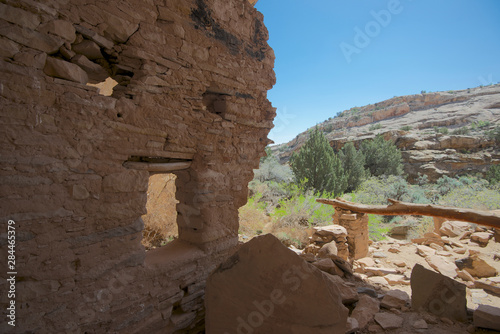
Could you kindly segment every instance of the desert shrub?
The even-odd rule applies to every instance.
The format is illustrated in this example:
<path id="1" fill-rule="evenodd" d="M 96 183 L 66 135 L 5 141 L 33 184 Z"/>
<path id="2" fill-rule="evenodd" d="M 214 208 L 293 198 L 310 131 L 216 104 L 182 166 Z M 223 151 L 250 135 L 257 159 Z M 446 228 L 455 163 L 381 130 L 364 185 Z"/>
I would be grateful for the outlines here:
<path id="1" fill-rule="evenodd" d="M 470 133 L 470 129 L 466 126 L 465 126 L 463 127 L 462 127 L 453 131 L 452 132 L 453 135 L 468 135 Z"/>
<path id="2" fill-rule="evenodd" d="M 492 166 L 491 166 L 486 174 L 485 178 L 487 179 L 490 184 L 495 184 L 500 183 L 500 165 L 494 165 Z"/>
<path id="3" fill-rule="evenodd" d="M 320 194 L 320 193 L 307 192 L 304 194 L 296 193 L 291 198 L 287 198 L 280 200 L 279 205 L 271 215 L 273 219 L 273 225 L 282 227 L 289 226 L 300 226 L 309 227 L 319 225 L 330 224 L 332 220 L 332 216 L 335 212 L 332 206 L 321 204 L 315 201 L 318 198 L 333 198 L 333 195 L 325 192 Z"/>
<path id="4" fill-rule="evenodd" d="M 390 175 L 400 175 L 403 173 L 402 160 L 402 156 L 400 151 L 392 141 L 386 141 L 380 134 L 373 140 L 369 140 L 362 142 L 361 149 L 365 157 L 365 166 L 373 176 Z"/>
<path id="5" fill-rule="evenodd" d="M 387 224 L 383 222 L 383 217 L 379 215 L 369 214 L 368 217 L 369 221 L 368 224 L 369 234 L 369 238 L 374 241 L 378 241 L 382 240 L 386 238 L 387 234 L 391 228 L 390 225 Z"/>
<path id="6" fill-rule="evenodd" d="M 364 204 L 377 205 L 387 204 L 387 199 L 390 198 L 402 201 L 416 203 L 431 203 L 427 196 L 425 189 L 417 185 L 411 185 L 401 176 L 389 175 L 391 176 L 372 177 L 364 181 L 354 193 L 354 199 L 351 194 L 352 199 Z"/>
<path id="7" fill-rule="evenodd" d="M 409 131 L 413 128 L 411 126 L 407 125 L 400 128 L 402 129 L 400 130 L 405 131 Z"/>
<path id="8" fill-rule="evenodd" d="M 482 210 L 493 210 L 500 209 L 500 193 L 499 191 L 487 188 L 472 187 L 469 185 L 464 185 L 454 189 L 439 199 L 439 204 L 443 205 Z"/>
<path id="9" fill-rule="evenodd" d="M 369 131 L 373 131 L 376 130 L 381 129 L 383 128 L 382 124 L 379 123 L 377 124 L 370 125 L 369 130 Z"/>
<path id="10" fill-rule="evenodd" d="M 436 127 L 438 126 L 434 127 L 434 131 L 437 133 L 441 133 L 442 134 L 447 135 L 449 132 L 448 128 L 442 127 Z"/>
<path id="11" fill-rule="evenodd" d="M 266 224 L 271 220 L 266 214 L 267 203 L 260 201 L 262 197 L 262 193 L 257 192 L 255 195 L 249 198 L 246 204 L 239 209 L 239 223 L 240 221 L 239 233 L 251 237 L 257 235 L 262 234 Z"/>
<path id="12" fill-rule="evenodd" d="M 487 131 L 486 133 L 487 137 L 491 139 L 496 141 L 497 143 L 500 142 L 500 126 L 496 126 L 495 129 Z"/>
<path id="13" fill-rule="evenodd" d="M 293 178 L 293 174 L 291 168 L 287 165 L 281 165 L 276 157 L 271 156 L 264 160 L 260 164 L 259 169 L 254 170 L 254 179 L 258 180 L 262 182 L 266 181 L 285 182 L 291 182 Z"/>

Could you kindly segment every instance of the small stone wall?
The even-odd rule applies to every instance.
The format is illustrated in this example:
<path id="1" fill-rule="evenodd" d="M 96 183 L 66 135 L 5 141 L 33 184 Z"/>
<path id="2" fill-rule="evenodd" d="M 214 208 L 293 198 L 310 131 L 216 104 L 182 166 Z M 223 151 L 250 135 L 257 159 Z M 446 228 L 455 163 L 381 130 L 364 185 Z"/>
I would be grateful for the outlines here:
<path id="1" fill-rule="evenodd" d="M 204 310 L 203 304 L 205 280 L 208 274 L 232 252 L 237 243 L 238 208 L 246 202 L 247 186 L 268 142 L 267 136 L 276 112 L 267 99 L 267 91 L 275 82 L 273 69 L 274 54 L 266 42 L 268 38 L 262 15 L 246 0 L 104 1 L 82 0 L 55 1 L 5 0 L 0 3 L 0 127 L 1 227 L 10 219 L 16 223 L 16 333 L 32 332 L 41 333 L 196 333 L 203 328 Z M 160 164 L 187 163 L 189 168 L 175 171 L 179 239 L 165 247 L 146 253 L 141 241 L 149 175 L 149 168 L 130 168 L 130 164 L 147 162 Z M 110 76 L 118 83 L 110 97 L 100 95 L 97 88 L 85 84 L 102 82 Z M 4 269 L 1 274 L 1 296 L 7 296 Z M 2 318 L 6 318 L 6 298 L 1 298 Z M 11 327 L 2 321 L 0 332 L 13 332 Z M 0 244 L 3 255 L 7 253 L 7 244 L 3 238 Z"/>
<path id="2" fill-rule="evenodd" d="M 333 223 L 344 227 L 347 231 L 347 242 L 349 249 L 349 257 L 354 260 L 355 260 L 368 256 L 369 239 L 368 228 L 368 215 L 363 213 L 357 213 L 339 208 L 335 208 L 335 213 L 333 216 Z"/>

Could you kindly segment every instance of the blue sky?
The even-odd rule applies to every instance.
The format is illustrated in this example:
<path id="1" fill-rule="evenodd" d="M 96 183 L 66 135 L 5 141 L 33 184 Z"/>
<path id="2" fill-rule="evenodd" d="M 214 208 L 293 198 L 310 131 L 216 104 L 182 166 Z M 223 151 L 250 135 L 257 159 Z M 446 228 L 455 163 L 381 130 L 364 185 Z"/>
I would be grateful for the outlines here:
<path id="1" fill-rule="evenodd" d="M 278 144 L 289 141 L 301 132 L 349 108 L 377 102 L 400 95 L 418 94 L 422 91 L 444 91 L 470 88 L 500 82 L 500 0 L 285 0 L 259 0 L 255 7 L 262 13 L 270 36 L 269 43 L 276 53 L 275 68 L 277 83 L 268 93 L 268 98 L 278 110 L 274 128 L 268 136 Z"/>

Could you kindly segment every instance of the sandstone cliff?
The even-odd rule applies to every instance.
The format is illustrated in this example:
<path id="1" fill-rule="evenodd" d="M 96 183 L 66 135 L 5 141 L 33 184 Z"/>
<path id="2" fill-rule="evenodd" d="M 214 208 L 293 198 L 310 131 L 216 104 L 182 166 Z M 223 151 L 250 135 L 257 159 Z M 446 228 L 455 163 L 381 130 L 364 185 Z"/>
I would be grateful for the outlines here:
<path id="1" fill-rule="evenodd" d="M 338 150 L 347 142 L 353 141 L 357 144 L 366 139 L 370 139 L 379 134 L 383 134 L 386 139 L 393 140 L 403 152 L 405 172 L 413 179 L 420 173 L 428 176 L 431 181 L 435 180 L 444 175 L 453 176 L 477 172 L 484 173 L 491 165 L 500 163 L 500 150 L 494 140 L 489 138 L 486 134 L 500 124 L 500 85 L 463 90 L 422 94 L 396 97 L 388 100 L 358 108 L 352 108 L 318 125 L 326 135 L 332 147 Z M 307 139 L 307 132 L 303 132 L 288 143 L 276 146 L 272 149 L 279 152 L 281 162 L 287 162 L 293 152 L 298 151 Z"/>

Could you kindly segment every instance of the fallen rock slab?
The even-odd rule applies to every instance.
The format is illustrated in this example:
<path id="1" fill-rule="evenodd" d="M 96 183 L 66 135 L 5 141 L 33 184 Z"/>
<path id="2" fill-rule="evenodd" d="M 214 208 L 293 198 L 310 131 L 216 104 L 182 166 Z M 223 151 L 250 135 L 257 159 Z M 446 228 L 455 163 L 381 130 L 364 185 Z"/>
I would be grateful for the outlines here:
<path id="1" fill-rule="evenodd" d="M 401 308 L 406 306 L 410 301 L 410 299 L 409 295 L 405 292 L 401 290 L 391 290 L 386 293 L 383 298 L 380 304 L 382 308 L 383 307 L 389 309 L 401 309 Z"/>
<path id="2" fill-rule="evenodd" d="M 331 283 L 337 287 L 340 292 L 341 300 L 344 305 L 348 305 L 357 302 L 359 299 L 358 293 L 356 288 L 348 285 L 343 279 L 336 275 L 326 274 L 328 273 L 323 273 L 328 279 Z"/>
<path id="3" fill-rule="evenodd" d="M 352 312 L 351 317 L 357 320 L 360 329 L 364 329 L 367 325 L 380 310 L 380 303 L 377 299 L 372 298 L 365 294 L 361 294 L 359 297 L 359 300 L 356 306 Z"/>
<path id="4" fill-rule="evenodd" d="M 455 237 L 459 236 L 470 229 L 470 224 L 466 222 L 458 221 L 445 221 L 441 226 L 439 230 L 442 236 L 443 235 L 450 237 Z"/>
<path id="5" fill-rule="evenodd" d="M 413 309 L 418 312 L 424 310 L 440 317 L 445 317 L 461 321 L 466 321 L 467 317 L 466 298 L 466 286 L 448 277 L 427 269 L 417 263 L 413 269 L 411 275 L 411 287 L 412 293 L 411 300 Z"/>
<path id="6" fill-rule="evenodd" d="M 496 269 L 490 265 L 476 254 L 475 254 L 466 258 L 457 260 L 455 262 L 456 266 L 461 270 L 464 270 L 470 273 L 472 276 L 480 278 L 489 277 L 493 277 L 497 275 Z"/>
<path id="7" fill-rule="evenodd" d="M 275 237 L 270 234 L 254 238 L 241 246 L 236 253 L 217 268 L 208 278 L 205 297 L 206 315 L 206 328 L 208 333 L 250 333 L 254 332 L 265 333 L 345 333 L 348 311 L 342 304 L 340 291 L 320 270 L 310 265 L 286 247 Z"/>
<path id="8" fill-rule="evenodd" d="M 357 320 L 354 318 L 350 317 L 347 319 L 347 323 L 346 334 L 349 334 L 357 332 L 360 328 L 359 329 L 359 324 Z"/>
<path id="9" fill-rule="evenodd" d="M 427 256 L 426 259 L 427 263 L 434 269 L 440 273 L 444 275 L 449 277 L 454 278 L 457 276 L 457 267 L 454 263 L 449 261 L 442 257 L 437 255 Z"/>
<path id="10" fill-rule="evenodd" d="M 374 317 L 375 321 L 385 330 L 396 329 L 402 327 L 404 319 L 401 317 L 397 315 L 390 313 L 377 313 Z"/>
<path id="11" fill-rule="evenodd" d="M 421 256 L 425 258 L 425 257 L 435 255 L 436 251 L 436 250 L 424 245 L 418 245 L 417 248 L 417 253 Z"/>
<path id="12" fill-rule="evenodd" d="M 390 285 L 410 285 L 410 280 L 407 279 L 404 275 L 392 274 L 387 274 L 389 275 L 385 275 L 384 277 L 389 284 Z"/>
<path id="13" fill-rule="evenodd" d="M 473 316 L 473 321 L 475 326 L 478 327 L 500 331 L 500 308 L 487 305 L 479 305 L 479 307 L 474 311 Z"/>
<path id="14" fill-rule="evenodd" d="M 492 236 L 493 235 L 487 232 L 477 232 L 472 234 L 470 239 L 474 242 L 479 244 L 481 247 L 485 247 L 488 245 L 489 241 Z"/>

